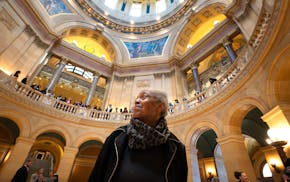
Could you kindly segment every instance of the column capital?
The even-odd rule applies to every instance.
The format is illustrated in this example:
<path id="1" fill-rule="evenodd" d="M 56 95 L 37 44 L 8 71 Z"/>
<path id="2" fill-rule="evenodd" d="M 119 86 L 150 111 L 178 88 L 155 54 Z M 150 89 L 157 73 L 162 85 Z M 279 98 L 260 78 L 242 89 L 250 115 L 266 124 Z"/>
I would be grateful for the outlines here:
<path id="1" fill-rule="evenodd" d="M 76 153 L 80 150 L 79 149 L 75 147 L 65 146 L 64 148 L 64 152 L 75 153 Z"/>
<path id="2" fill-rule="evenodd" d="M 93 77 L 98 77 L 102 76 L 102 74 L 96 71 L 94 72 L 93 73 Z"/>
<path id="3" fill-rule="evenodd" d="M 231 44 L 232 42 L 232 41 L 229 36 L 227 36 L 223 38 L 222 41 L 223 46 L 226 46 Z"/>
<path id="4" fill-rule="evenodd" d="M 191 69 L 197 69 L 199 67 L 199 63 L 191 63 L 190 66 Z"/>
<path id="5" fill-rule="evenodd" d="M 33 139 L 21 136 L 20 136 L 16 139 L 16 143 L 20 143 L 33 144 L 35 140 Z"/>
<path id="6" fill-rule="evenodd" d="M 69 61 L 69 59 L 65 57 L 61 57 L 60 62 L 58 63 L 66 65 Z"/>
<path id="7" fill-rule="evenodd" d="M 224 137 L 219 137 L 217 138 L 217 142 L 221 145 L 233 142 L 240 143 L 244 143 L 244 139 L 242 135 L 232 134 L 231 135 L 223 136 Z"/>

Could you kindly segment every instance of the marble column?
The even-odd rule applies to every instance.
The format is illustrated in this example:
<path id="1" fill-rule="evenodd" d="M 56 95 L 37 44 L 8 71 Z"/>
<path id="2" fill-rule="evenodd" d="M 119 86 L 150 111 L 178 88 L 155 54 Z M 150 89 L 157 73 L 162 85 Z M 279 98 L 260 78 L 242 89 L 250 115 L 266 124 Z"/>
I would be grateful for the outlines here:
<path id="1" fill-rule="evenodd" d="M 78 148 L 70 147 L 64 147 L 64 152 L 59 164 L 57 172 L 59 176 L 59 181 L 69 181 L 69 178 L 71 174 L 71 172 L 75 158 L 78 152 Z"/>
<path id="2" fill-rule="evenodd" d="M 198 153 L 198 149 L 195 148 L 197 147 L 191 146 L 190 149 L 190 163 L 192 176 L 192 181 L 197 182 L 201 182 L 201 180 L 199 168 L 198 158 L 197 153 Z"/>
<path id="3" fill-rule="evenodd" d="M 222 150 L 222 155 L 226 169 L 229 181 L 237 181 L 234 177 L 234 171 L 244 171 L 247 175 L 249 177 L 250 181 L 256 181 L 256 178 L 253 167 L 246 148 L 244 141 L 244 139 L 241 134 L 237 135 L 230 135 L 222 137 L 217 138 L 217 141 L 220 146 L 221 152 Z"/>
<path id="4" fill-rule="evenodd" d="M 5 163 L 0 169 L 0 181 L 11 181 L 16 172 L 24 163 L 34 142 L 34 140 L 29 138 L 23 137 L 19 137 L 16 139 L 16 143 L 13 147 L 10 152 L 9 156 L 8 160 L 3 163 Z"/>
<path id="5" fill-rule="evenodd" d="M 235 52 L 234 51 L 232 47 L 232 43 L 230 39 L 228 37 L 224 39 L 223 40 L 223 45 L 227 53 L 230 58 L 231 62 L 234 62 L 236 58 L 237 57 Z"/>
<path id="6" fill-rule="evenodd" d="M 198 64 L 193 64 L 192 66 L 191 64 L 191 69 L 195 85 L 196 85 L 196 91 L 198 91 L 200 93 L 202 90 L 202 88 L 198 72 Z"/>
<path id="7" fill-rule="evenodd" d="M 218 175 L 220 181 L 229 181 L 227 176 L 227 172 L 225 167 L 224 160 L 222 156 L 222 153 L 219 145 L 217 143 L 214 154 L 215 159 L 215 163 Z"/>
<path id="8" fill-rule="evenodd" d="M 47 87 L 46 92 L 48 93 L 52 93 L 53 90 L 58 81 L 59 81 L 61 74 L 62 73 L 64 68 L 67 63 L 67 59 L 63 59 L 62 57 L 62 59 L 59 63 L 57 68 L 54 73 Z"/>
<path id="9" fill-rule="evenodd" d="M 94 97 L 96 89 L 100 74 L 99 73 L 95 73 L 93 77 L 93 81 L 92 81 L 90 89 L 87 95 L 86 102 L 85 100 L 85 105 L 88 106 L 90 105 L 93 97 Z"/>

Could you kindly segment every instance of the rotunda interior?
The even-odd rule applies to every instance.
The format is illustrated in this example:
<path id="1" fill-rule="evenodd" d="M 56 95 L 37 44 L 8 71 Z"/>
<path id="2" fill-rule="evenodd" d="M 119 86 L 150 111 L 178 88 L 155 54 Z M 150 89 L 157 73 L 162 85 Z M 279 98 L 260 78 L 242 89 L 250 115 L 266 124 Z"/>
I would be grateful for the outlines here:
<path id="1" fill-rule="evenodd" d="M 201 182 L 212 181 L 235 181 L 234 171 L 244 171 L 251 181 L 280 181 L 286 159 L 290 157 L 290 48 L 289 43 L 290 17 L 288 0 L 275 1 L 259 0 L 245 1 L 239 0 L 37 0 L 2 0 L 0 4 L 0 107 L 0 181 L 10 181 L 17 170 L 28 159 L 32 159 L 33 163 L 28 178 L 40 167 L 44 168 L 44 176 L 48 176 L 51 171 L 59 175 L 59 181 L 87 181 L 107 136 L 117 128 L 130 123 L 136 96 L 141 90 L 159 90 L 165 92 L 169 99 L 167 121 L 169 128 L 185 146 L 188 168 L 187 181 Z"/>

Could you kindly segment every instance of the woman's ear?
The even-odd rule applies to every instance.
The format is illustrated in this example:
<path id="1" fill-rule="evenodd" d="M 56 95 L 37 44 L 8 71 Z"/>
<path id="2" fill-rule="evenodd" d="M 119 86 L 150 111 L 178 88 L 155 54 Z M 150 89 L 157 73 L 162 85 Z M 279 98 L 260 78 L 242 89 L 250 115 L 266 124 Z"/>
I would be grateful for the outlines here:
<path id="1" fill-rule="evenodd" d="M 164 115 L 165 113 L 164 114 L 165 110 L 165 107 L 163 103 L 160 103 L 158 107 L 158 111 L 160 114 L 160 116 Z"/>

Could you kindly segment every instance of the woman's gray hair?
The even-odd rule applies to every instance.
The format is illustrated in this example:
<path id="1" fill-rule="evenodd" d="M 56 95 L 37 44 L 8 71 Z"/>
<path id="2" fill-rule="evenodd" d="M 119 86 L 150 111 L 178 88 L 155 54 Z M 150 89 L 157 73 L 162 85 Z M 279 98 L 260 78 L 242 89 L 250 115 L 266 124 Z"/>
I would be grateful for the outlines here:
<path id="1" fill-rule="evenodd" d="M 164 92 L 157 90 L 148 90 L 148 91 L 150 94 L 150 96 L 154 97 L 159 101 L 164 104 L 164 110 L 161 114 L 161 117 L 165 117 L 167 115 L 168 107 L 168 101 L 167 94 Z"/>

